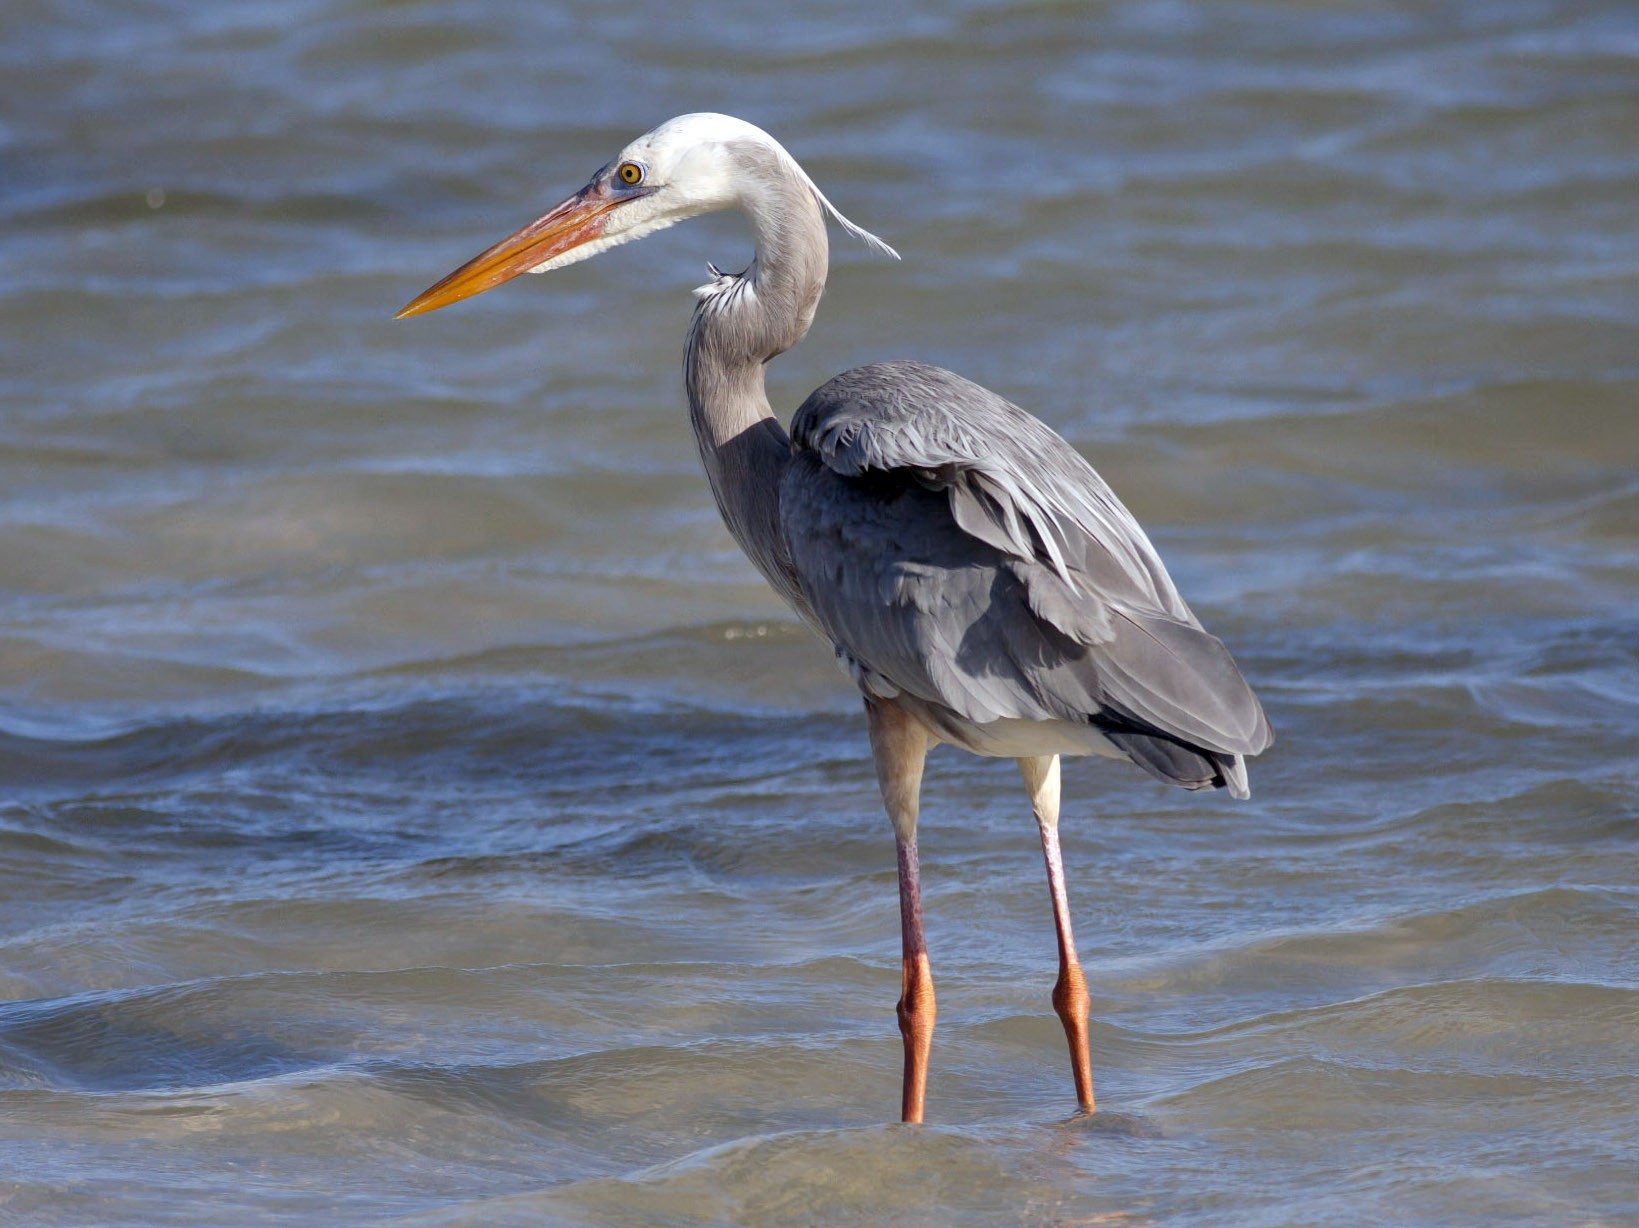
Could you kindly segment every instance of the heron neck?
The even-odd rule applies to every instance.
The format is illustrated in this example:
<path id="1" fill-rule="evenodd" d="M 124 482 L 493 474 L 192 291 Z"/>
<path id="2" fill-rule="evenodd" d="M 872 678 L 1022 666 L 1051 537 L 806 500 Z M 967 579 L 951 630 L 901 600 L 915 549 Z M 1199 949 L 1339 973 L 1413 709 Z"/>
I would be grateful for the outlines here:
<path id="1" fill-rule="evenodd" d="M 775 163 L 759 178 L 761 190 L 745 208 L 757 238 L 754 259 L 742 274 L 716 274 L 713 281 L 695 292 L 699 299 L 689 331 L 685 373 L 692 422 L 703 453 L 728 441 L 759 420 L 772 417 L 764 389 L 763 366 L 796 343 L 808 332 L 825 285 L 828 262 L 827 236 L 820 206 L 806 186 Z"/>
<path id="2" fill-rule="evenodd" d="M 779 528 L 778 486 L 790 458 L 788 435 L 773 414 L 765 392 L 765 363 L 798 342 L 808 331 L 824 287 L 828 252 L 823 216 L 810 190 L 781 174 L 747 211 L 757 237 L 756 257 L 742 275 L 719 275 L 701 290 L 690 331 L 685 362 L 685 378 L 692 425 L 707 476 L 726 525 L 756 566 L 787 599 L 799 604 Z"/>

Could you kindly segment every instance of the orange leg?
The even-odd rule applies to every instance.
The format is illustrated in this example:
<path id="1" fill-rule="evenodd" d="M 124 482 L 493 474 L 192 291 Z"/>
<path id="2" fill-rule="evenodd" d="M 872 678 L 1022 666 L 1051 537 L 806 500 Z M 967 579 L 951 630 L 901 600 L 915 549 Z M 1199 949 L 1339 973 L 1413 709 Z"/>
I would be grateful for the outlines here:
<path id="1" fill-rule="evenodd" d="M 1060 787 L 1058 756 L 1019 759 L 1019 765 L 1030 793 L 1042 841 L 1057 934 L 1060 970 L 1051 999 L 1066 1033 L 1078 1105 L 1086 1113 L 1095 1109 L 1089 1050 L 1089 1017 L 1090 999 L 1074 943 L 1058 834 Z"/>
<path id="2" fill-rule="evenodd" d="M 902 936 L 902 991 L 896 1010 L 904 1045 L 904 1069 L 902 1091 L 902 1120 L 909 1124 L 923 1121 L 928 1062 L 936 1014 L 935 999 L 922 921 L 916 829 L 921 777 L 929 740 L 922 726 L 887 700 L 865 701 L 871 743 L 880 789 L 896 836 Z"/>
<path id="3" fill-rule="evenodd" d="M 917 846 L 913 835 L 909 842 L 897 842 L 902 932 L 902 989 L 896 1010 L 904 1046 L 904 1070 L 902 1090 L 902 1122 L 921 1123 L 923 1118 L 928 1063 L 936 1016 L 935 997 L 922 923 Z"/>

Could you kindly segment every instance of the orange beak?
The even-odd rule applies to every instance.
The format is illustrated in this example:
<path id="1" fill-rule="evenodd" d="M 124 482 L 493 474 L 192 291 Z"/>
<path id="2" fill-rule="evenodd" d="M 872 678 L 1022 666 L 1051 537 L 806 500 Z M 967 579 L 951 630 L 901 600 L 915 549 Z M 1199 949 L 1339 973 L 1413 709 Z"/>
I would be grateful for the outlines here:
<path id="1" fill-rule="evenodd" d="M 634 197 L 610 195 L 602 185 L 592 184 L 466 263 L 417 296 L 395 316 L 395 320 L 432 311 L 483 292 L 601 235 L 610 212 Z"/>

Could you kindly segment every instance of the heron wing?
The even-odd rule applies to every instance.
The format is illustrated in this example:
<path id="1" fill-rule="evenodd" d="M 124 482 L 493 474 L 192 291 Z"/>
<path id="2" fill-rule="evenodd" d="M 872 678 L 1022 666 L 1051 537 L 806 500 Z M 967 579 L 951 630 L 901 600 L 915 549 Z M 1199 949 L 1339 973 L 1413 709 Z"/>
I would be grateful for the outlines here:
<path id="1" fill-rule="evenodd" d="M 1271 740 L 1261 707 L 1221 642 L 1200 628 L 1137 522 L 1087 462 L 1047 426 L 994 394 L 947 371 L 920 363 L 885 363 L 854 369 L 826 383 L 799 408 L 791 427 L 794 457 L 781 482 L 781 523 L 799 583 L 817 621 L 869 693 L 908 692 L 978 723 L 1006 718 L 1087 721 L 1115 733 L 1152 736 L 1226 754 L 1257 753 Z"/>

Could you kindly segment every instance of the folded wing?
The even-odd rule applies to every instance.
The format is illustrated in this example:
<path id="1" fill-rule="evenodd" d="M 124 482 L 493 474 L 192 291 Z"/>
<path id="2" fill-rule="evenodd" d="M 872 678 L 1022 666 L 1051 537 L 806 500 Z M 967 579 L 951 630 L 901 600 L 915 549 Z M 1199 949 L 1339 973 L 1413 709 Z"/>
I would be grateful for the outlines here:
<path id="1" fill-rule="evenodd" d="M 1155 775 L 1192 788 L 1221 784 L 1245 793 L 1243 755 L 1259 753 L 1273 738 L 1261 707 L 1222 643 L 1199 626 L 1137 522 L 1085 460 L 1043 423 L 977 385 L 924 363 L 885 363 L 850 370 L 821 387 L 799 408 L 791 427 L 793 458 L 779 489 L 781 525 L 799 586 L 817 621 L 868 694 L 911 696 L 979 726 L 1002 720 L 1071 722 L 1089 727 Z"/>

